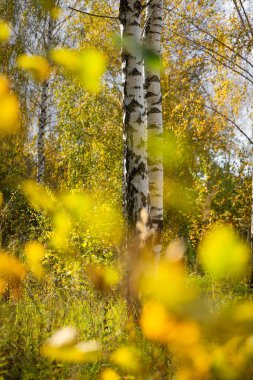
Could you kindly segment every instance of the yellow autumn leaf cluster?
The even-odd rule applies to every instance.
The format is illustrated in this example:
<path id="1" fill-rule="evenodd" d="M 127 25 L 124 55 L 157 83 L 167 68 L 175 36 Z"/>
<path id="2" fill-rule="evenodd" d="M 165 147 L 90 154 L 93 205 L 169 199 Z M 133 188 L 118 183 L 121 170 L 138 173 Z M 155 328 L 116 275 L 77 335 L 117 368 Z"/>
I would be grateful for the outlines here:
<path id="1" fill-rule="evenodd" d="M 67 73 L 75 75 L 83 86 L 89 91 L 94 93 L 98 93 L 101 89 L 101 78 L 104 73 L 106 68 L 106 64 L 104 55 L 100 52 L 96 50 L 87 50 L 83 52 L 79 52 L 72 50 L 64 48 L 59 48 L 51 50 L 51 57 L 54 62 L 58 65 L 62 67 Z"/>
<path id="2" fill-rule="evenodd" d="M 19 124 L 19 103 L 16 95 L 11 92 L 8 79 L 4 76 L 0 74 L 0 134 L 9 134 L 14 133 L 18 130 Z"/>

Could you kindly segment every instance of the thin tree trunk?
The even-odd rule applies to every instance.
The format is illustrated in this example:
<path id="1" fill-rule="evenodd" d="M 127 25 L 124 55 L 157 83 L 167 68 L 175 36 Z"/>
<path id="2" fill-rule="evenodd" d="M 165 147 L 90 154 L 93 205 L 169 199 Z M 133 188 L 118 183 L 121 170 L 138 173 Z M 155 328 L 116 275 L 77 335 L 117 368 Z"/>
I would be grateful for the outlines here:
<path id="1" fill-rule="evenodd" d="M 49 97 L 49 80 L 47 80 L 42 83 L 42 88 L 40 106 L 40 112 L 38 126 L 37 150 L 37 183 L 44 183 L 45 173 L 45 132 L 47 121 L 48 95 Z M 45 51 L 49 51 L 52 47 L 54 23 L 49 14 L 47 35 L 46 42 Z"/>
<path id="2" fill-rule="evenodd" d="M 123 110 L 124 114 L 123 123 L 124 155 L 124 206 L 128 225 L 131 229 L 135 227 L 136 223 L 139 219 L 141 209 L 149 210 L 149 194 L 147 168 L 147 137 L 145 125 L 145 113 L 143 87 L 144 82 L 143 77 L 143 61 L 141 49 L 131 49 L 124 46 L 122 53 L 123 87 Z M 119 16 L 121 25 L 121 34 L 124 42 L 123 45 L 131 38 L 140 43 L 142 31 L 141 28 L 141 12 L 142 8 L 140 0 L 120 0 L 120 12 Z"/>
<path id="3" fill-rule="evenodd" d="M 37 150 L 37 182 L 40 183 L 44 183 L 45 169 L 45 132 L 47 115 L 47 111 L 48 89 L 48 81 L 44 81 L 42 85 L 42 90 L 40 106 L 40 111 L 38 129 Z"/>
<path id="4" fill-rule="evenodd" d="M 127 226 L 126 241 L 126 297 L 128 305 L 128 312 L 136 317 L 138 314 L 139 306 L 136 295 L 135 288 L 135 279 L 140 251 L 140 240 L 137 233 L 136 223 L 142 218 L 141 210 L 145 209 L 148 216 L 149 212 L 149 192 L 147 166 L 147 135 L 145 119 L 144 84 L 144 69 L 143 64 L 142 49 L 132 47 L 137 46 L 141 43 L 142 28 L 141 30 L 141 16 L 142 6 L 140 0 L 120 0 L 120 8 L 119 17 L 121 25 L 122 47 L 123 96 L 123 131 L 124 153 L 124 171 L 123 175 L 124 209 Z"/>
<path id="5" fill-rule="evenodd" d="M 153 250 L 158 259 L 162 250 L 161 236 L 163 225 L 163 164 L 162 155 L 163 133 L 162 99 L 160 75 L 160 68 L 152 68 L 148 61 L 145 64 L 145 95 L 147 118 L 147 125 L 149 149 L 148 152 L 148 170 L 149 182 L 150 204 L 150 208 L 151 226 L 154 231 L 154 235 Z M 161 38 L 163 11 L 163 0 L 155 0 L 151 1 L 147 0 L 145 31 L 145 43 L 148 49 L 159 58 L 161 54 Z"/>

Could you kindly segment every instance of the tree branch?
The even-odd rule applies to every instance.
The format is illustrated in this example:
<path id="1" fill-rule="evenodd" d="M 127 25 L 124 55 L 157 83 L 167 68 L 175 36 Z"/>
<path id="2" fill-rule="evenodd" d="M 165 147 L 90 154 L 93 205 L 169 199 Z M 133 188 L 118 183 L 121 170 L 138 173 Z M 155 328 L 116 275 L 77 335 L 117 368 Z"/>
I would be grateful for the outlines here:
<path id="1" fill-rule="evenodd" d="M 100 15 L 91 13 L 86 11 L 74 8 L 69 6 L 68 8 L 72 10 L 83 14 L 88 15 L 92 17 L 103 18 L 108 19 L 112 19 L 119 20 L 119 17 L 113 16 Z"/>
<path id="2" fill-rule="evenodd" d="M 229 50 L 239 57 L 247 63 L 253 68 L 253 64 L 246 58 L 229 46 L 222 41 L 221 41 L 216 37 L 209 32 L 193 22 L 192 20 L 187 17 L 180 14 L 174 9 L 173 9 L 169 11 L 171 11 L 175 13 L 180 17 L 185 20 L 192 25 L 197 29 L 203 33 L 211 37 L 215 41 Z"/>
<path id="3" fill-rule="evenodd" d="M 251 145 L 253 145 L 253 142 L 251 138 L 239 127 L 237 123 L 236 123 L 228 117 L 216 109 L 211 106 L 205 105 L 205 104 L 193 101 L 191 101 L 191 102 L 204 107 L 211 110 L 215 113 L 219 115 L 229 122 L 234 125 L 239 132 L 248 140 Z"/>

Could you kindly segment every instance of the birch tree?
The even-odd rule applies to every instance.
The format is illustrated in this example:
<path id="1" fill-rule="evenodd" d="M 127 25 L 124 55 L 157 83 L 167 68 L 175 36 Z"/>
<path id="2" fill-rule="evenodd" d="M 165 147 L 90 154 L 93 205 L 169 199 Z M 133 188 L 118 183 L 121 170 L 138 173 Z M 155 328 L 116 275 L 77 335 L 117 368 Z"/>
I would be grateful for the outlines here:
<path id="1" fill-rule="evenodd" d="M 40 106 L 39 107 L 38 133 L 37 144 L 37 183 L 44 183 L 45 171 L 45 133 L 47 122 L 48 96 L 49 98 L 49 78 L 42 83 Z M 48 16 L 46 26 L 45 50 L 48 51 L 52 48 L 53 44 L 53 38 L 54 22 L 49 14 Z"/>
<path id="2" fill-rule="evenodd" d="M 143 88 L 143 59 L 141 49 L 130 47 L 136 43 L 140 43 L 142 34 L 141 21 L 142 3 L 138 0 L 121 0 L 119 16 L 121 27 L 121 34 L 123 43 L 122 60 L 123 82 L 123 129 L 124 151 L 124 205 L 128 226 L 133 228 L 138 220 L 142 209 L 149 210 L 149 196 L 147 166 L 147 143 L 146 138 L 144 97 Z"/>
<path id="3" fill-rule="evenodd" d="M 154 230 L 154 241 L 153 250 L 155 254 L 159 256 L 161 251 L 161 233 L 163 226 L 163 169 L 162 156 L 163 128 L 162 105 L 162 98 L 160 76 L 159 68 L 151 67 L 146 61 L 145 68 L 145 94 L 147 121 L 147 131 L 152 153 L 148 152 L 148 172 L 149 182 L 150 204 L 150 210 L 151 226 Z M 161 38 L 163 11 L 163 0 L 147 0 L 146 7 L 145 42 L 147 47 L 155 56 L 160 57 L 161 51 Z"/>

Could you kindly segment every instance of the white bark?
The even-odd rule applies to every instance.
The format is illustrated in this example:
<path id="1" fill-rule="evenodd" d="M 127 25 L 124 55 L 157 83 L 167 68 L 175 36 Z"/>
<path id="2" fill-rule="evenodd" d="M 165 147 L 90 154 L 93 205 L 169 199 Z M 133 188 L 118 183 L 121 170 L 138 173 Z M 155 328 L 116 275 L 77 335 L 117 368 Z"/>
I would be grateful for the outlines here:
<path id="1" fill-rule="evenodd" d="M 162 154 L 163 132 L 162 101 L 160 74 L 159 69 L 152 69 L 146 61 L 145 68 L 145 94 L 147 118 L 148 141 L 151 146 L 151 154 L 148 154 L 148 171 L 149 181 L 150 203 L 150 209 L 151 225 L 155 232 L 155 236 L 153 248 L 155 254 L 160 255 L 161 249 L 161 234 L 163 226 L 163 169 Z M 161 52 L 161 39 L 163 8 L 163 0 L 155 0 L 151 1 L 147 0 L 145 32 L 145 44 L 150 51 L 160 58 Z"/>
<path id="2" fill-rule="evenodd" d="M 129 226 L 134 227 L 139 219 L 141 209 L 149 210 L 149 194 L 147 168 L 147 137 L 145 125 L 145 118 L 144 95 L 143 88 L 144 84 L 143 73 L 143 61 L 141 49 L 130 49 L 127 47 L 123 47 L 122 56 L 123 82 L 123 110 L 124 114 L 123 123 L 124 130 L 123 134 L 124 144 L 124 198 L 126 215 Z M 140 0 L 120 0 L 120 10 L 121 34 L 124 41 L 130 38 L 136 39 L 134 41 L 140 43 L 142 31 L 141 26 L 141 14 L 142 8 Z"/>

